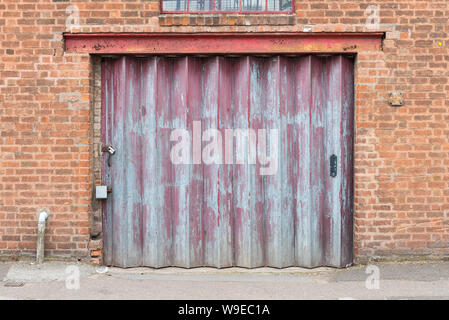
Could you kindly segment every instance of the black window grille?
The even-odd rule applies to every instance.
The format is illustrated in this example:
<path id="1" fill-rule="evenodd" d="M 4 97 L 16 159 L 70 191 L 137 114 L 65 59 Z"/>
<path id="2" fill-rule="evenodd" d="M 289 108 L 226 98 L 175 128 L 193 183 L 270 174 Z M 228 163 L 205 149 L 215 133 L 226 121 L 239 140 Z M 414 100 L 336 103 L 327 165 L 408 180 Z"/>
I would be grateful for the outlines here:
<path id="1" fill-rule="evenodd" d="M 220 12 L 224 13 L 229 12 L 243 12 L 241 13 L 250 12 L 258 13 L 289 12 L 293 12 L 293 7 L 292 0 L 162 0 L 162 12 L 192 13 L 211 12 Z"/>

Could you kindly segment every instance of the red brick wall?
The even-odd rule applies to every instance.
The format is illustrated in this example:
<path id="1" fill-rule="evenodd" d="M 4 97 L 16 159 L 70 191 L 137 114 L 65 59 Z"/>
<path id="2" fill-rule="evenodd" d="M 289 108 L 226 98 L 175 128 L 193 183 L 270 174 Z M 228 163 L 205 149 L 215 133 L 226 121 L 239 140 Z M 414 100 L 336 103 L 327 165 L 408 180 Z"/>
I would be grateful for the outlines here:
<path id="1" fill-rule="evenodd" d="M 377 256 L 408 255 L 449 255 L 449 141 L 448 137 L 449 77 L 449 3 L 445 0 L 303 0 L 295 2 L 296 14 L 283 16 L 213 16 L 159 15 L 159 2 L 151 0 L 70 1 L 58 0 L 2 0 L 0 6 L 0 255 L 34 255 L 36 239 L 36 212 L 43 207 L 49 208 L 50 216 L 46 244 L 49 255 L 87 257 L 91 249 L 97 249 L 98 241 L 89 243 L 94 212 L 98 212 L 98 206 L 92 198 L 92 187 L 99 174 L 94 161 L 96 150 L 92 147 L 98 138 L 98 96 L 95 89 L 95 63 L 88 54 L 65 54 L 62 33 L 68 31 L 66 7 L 76 5 L 80 11 L 80 26 L 72 28 L 71 32 L 108 32 L 287 31 L 386 31 L 383 52 L 358 52 L 356 68 L 355 197 L 355 252 L 358 259 Z M 379 6 L 380 25 L 374 29 L 367 28 L 365 8 L 369 5 Z M 403 93 L 405 105 L 396 109 L 388 105 L 388 96 L 393 90 Z"/>

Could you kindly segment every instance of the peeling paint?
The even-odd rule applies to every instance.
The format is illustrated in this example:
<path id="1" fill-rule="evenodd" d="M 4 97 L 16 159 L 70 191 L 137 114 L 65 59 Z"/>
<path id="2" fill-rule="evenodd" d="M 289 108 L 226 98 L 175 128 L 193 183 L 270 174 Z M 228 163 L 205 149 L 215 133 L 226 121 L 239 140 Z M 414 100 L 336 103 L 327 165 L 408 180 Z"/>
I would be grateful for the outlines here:
<path id="1" fill-rule="evenodd" d="M 103 142 L 114 146 L 118 153 L 111 158 L 111 167 L 103 166 L 103 182 L 114 190 L 104 207 L 104 251 L 106 264 L 124 267 L 139 266 L 163 267 L 168 266 L 192 267 L 201 266 L 226 267 L 233 266 L 250 267 L 267 266 L 278 267 L 299 266 L 312 267 L 324 265 L 342 267 L 352 263 L 352 158 L 354 103 L 353 98 L 353 61 L 342 56 L 320 57 L 309 56 L 293 57 L 189 57 L 167 58 L 155 56 L 143 59 L 128 57 L 117 59 L 105 59 L 102 65 Z M 191 131 L 194 121 L 201 121 L 202 129 L 219 129 L 223 136 L 226 128 L 251 129 L 279 128 L 279 169 L 275 175 L 263 176 L 259 174 L 260 164 L 201 164 L 175 165 L 170 162 L 171 129 L 184 128 Z M 339 159 L 336 178 L 329 177 L 329 157 L 332 153 Z"/>

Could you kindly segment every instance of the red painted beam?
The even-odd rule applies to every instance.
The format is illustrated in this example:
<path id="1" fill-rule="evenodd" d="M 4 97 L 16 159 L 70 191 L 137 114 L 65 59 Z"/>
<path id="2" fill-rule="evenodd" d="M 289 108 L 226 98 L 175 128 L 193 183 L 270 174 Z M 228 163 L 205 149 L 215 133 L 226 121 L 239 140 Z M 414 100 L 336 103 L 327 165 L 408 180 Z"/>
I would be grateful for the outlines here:
<path id="1" fill-rule="evenodd" d="M 359 51 L 366 51 L 381 50 L 384 33 L 380 32 L 373 33 L 74 33 L 64 33 L 66 52 L 83 52 L 93 54 L 290 54 L 313 53 L 355 53 Z"/>

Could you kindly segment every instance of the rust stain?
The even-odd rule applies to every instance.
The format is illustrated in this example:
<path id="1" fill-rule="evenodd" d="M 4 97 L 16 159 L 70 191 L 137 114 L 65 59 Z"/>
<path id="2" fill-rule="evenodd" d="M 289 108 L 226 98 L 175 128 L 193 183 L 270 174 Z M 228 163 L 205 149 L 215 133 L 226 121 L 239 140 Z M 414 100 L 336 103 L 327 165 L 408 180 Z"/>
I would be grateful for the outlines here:
<path id="1" fill-rule="evenodd" d="M 342 56 L 318 57 L 309 55 L 298 57 L 275 56 L 271 57 L 165 57 L 104 59 L 102 73 L 102 90 L 103 142 L 113 145 L 117 150 L 108 168 L 103 162 L 103 182 L 112 187 L 113 192 L 104 207 L 105 263 L 122 267 L 139 266 L 163 267 L 168 266 L 194 267 L 199 266 L 227 267 L 232 266 L 252 267 L 265 266 L 279 267 L 298 266 L 314 267 L 324 265 L 342 267 L 352 263 L 352 159 L 354 99 L 353 94 L 353 60 Z M 186 129 L 192 136 L 194 120 L 201 124 L 200 130 L 217 129 L 224 138 L 226 129 L 258 130 L 275 129 L 279 130 L 278 145 L 269 151 L 278 155 L 278 168 L 274 175 L 260 176 L 261 163 L 237 162 L 219 163 L 173 164 L 169 157 L 173 143 L 169 139 L 173 129 Z M 339 159 L 336 178 L 330 177 L 328 159 L 333 153 Z M 207 145 L 208 141 L 199 141 L 200 152 Z M 242 142 L 246 153 L 250 147 L 248 142 Z"/>

